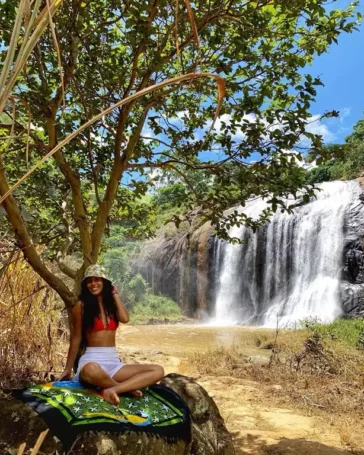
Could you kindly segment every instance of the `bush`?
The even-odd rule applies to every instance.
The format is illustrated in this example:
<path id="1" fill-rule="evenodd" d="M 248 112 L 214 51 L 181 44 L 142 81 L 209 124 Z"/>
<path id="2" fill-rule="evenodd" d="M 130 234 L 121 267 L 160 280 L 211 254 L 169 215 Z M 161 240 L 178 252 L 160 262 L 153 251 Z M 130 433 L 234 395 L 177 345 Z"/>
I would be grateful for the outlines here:
<path id="1" fill-rule="evenodd" d="M 174 301 L 166 297 L 149 294 L 145 297 L 143 302 L 136 304 L 131 313 L 131 317 L 132 321 L 137 320 L 145 319 L 146 320 L 155 318 L 159 318 L 163 319 L 166 318 L 170 319 L 174 319 L 182 317 L 181 309 Z"/>
<path id="2" fill-rule="evenodd" d="M 125 290 L 130 293 L 134 296 L 134 302 L 137 303 L 143 301 L 145 297 L 148 290 L 148 284 L 140 274 L 138 274 L 132 278 L 129 282 L 125 284 Z"/>
<path id="3" fill-rule="evenodd" d="M 349 346 L 360 348 L 364 347 L 363 339 L 364 329 L 364 319 L 338 319 L 329 324 L 322 324 L 318 321 L 314 320 L 307 320 L 303 322 L 303 326 L 311 331 L 311 332 L 319 334 L 325 338 L 338 341 Z"/>
<path id="4" fill-rule="evenodd" d="M 321 165 L 314 168 L 307 172 L 306 176 L 306 180 L 308 184 L 315 184 L 333 180 L 331 173 L 332 163 L 326 163 L 328 164 Z"/>
<path id="5" fill-rule="evenodd" d="M 54 379 L 53 375 L 58 376 L 63 370 L 62 362 L 64 355 L 59 352 L 60 337 L 63 332 L 61 325 L 60 304 L 54 291 L 47 286 L 24 260 L 20 250 L 16 254 L 0 255 L 1 270 L 0 293 L 0 389 L 20 388 L 30 384 Z"/>

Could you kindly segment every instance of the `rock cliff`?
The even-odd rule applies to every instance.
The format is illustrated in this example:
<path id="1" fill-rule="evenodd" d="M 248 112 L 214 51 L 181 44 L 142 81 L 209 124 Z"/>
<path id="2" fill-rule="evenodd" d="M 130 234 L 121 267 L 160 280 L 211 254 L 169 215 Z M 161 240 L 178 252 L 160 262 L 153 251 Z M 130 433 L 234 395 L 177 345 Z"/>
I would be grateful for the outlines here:
<path id="1" fill-rule="evenodd" d="M 324 185 L 313 202 L 299 207 L 295 216 L 276 214 L 271 223 L 259 230 L 255 237 L 247 235 L 242 229 L 238 234 L 246 237 L 247 243 L 239 248 L 239 258 L 228 264 L 231 278 L 226 291 L 234 294 L 235 314 L 245 314 L 246 323 L 262 323 L 270 304 L 275 305 L 279 302 L 286 309 L 300 303 L 300 297 L 307 300 L 316 298 L 316 302 L 306 302 L 306 313 L 310 315 L 312 306 L 319 308 L 322 298 L 330 299 L 337 308 L 332 310 L 332 315 L 340 313 L 355 315 L 364 312 L 364 254 L 363 250 L 364 228 L 364 204 L 363 182 L 331 182 Z M 134 269 L 143 275 L 156 293 L 164 294 L 177 302 L 186 316 L 195 317 L 214 314 L 219 288 L 223 279 L 222 270 L 227 265 L 222 263 L 229 252 L 226 244 L 215 237 L 213 227 L 208 223 L 199 227 L 186 225 L 168 236 L 164 230 L 154 239 L 145 243 L 139 256 L 134 263 Z M 312 284 L 311 296 L 302 297 Z M 326 285 L 333 292 L 329 293 L 322 287 Z M 321 206 L 323 214 L 317 213 Z M 295 302 L 291 297 L 295 293 Z"/>

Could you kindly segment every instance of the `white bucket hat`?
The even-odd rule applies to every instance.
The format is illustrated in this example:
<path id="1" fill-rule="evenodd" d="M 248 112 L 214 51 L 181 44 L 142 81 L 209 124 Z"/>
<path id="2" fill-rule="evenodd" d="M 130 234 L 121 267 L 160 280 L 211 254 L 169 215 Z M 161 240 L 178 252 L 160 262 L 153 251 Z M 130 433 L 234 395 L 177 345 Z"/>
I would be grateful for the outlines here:
<path id="1" fill-rule="evenodd" d="M 109 281 L 111 283 L 110 279 L 107 275 L 105 270 L 104 267 L 99 264 L 93 264 L 95 265 L 91 265 L 86 269 L 84 277 L 82 281 L 82 282 L 86 279 L 90 277 L 97 277 L 102 278 Z"/>

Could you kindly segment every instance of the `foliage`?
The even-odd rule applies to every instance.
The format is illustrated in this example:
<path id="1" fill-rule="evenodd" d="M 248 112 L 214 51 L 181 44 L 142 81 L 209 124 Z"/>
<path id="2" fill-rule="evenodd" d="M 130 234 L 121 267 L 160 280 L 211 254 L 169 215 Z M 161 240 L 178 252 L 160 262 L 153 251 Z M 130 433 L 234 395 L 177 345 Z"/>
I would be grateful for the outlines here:
<path id="1" fill-rule="evenodd" d="M 149 319 L 162 318 L 174 319 L 182 317 L 181 310 L 175 302 L 163 296 L 153 295 L 147 283 L 141 275 L 132 270 L 132 264 L 133 256 L 138 247 L 138 243 L 126 239 L 125 234 L 126 230 L 120 225 L 113 225 L 111 228 L 111 234 L 106 243 L 108 247 L 101 255 L 101 260 L 106 269 L 111 280 L 117 287 L 121 298 L 130 312 L 131 322 L 147 323 Z"/>
<path id="2" fill-rule="evenodd" d="M 364 141 L 357 139 L 351 140 L 350 135 L 345 146 L 345 153 L 344 158 L 340 161 L 341 167 L 341 178 L 346 179 L 351 179 L 356 178 L 360 176 L 364 169 Z"/>
<path id="3" fill-rule="evenodd" d="M 180 182 L 174 182 L 168 185 L 163 186 L 157 189 L 153 195 L 153 201 L 160 211 L 172 208 L 178 207 L 184 204 L 187 190 L 186 185 L 179 181 Z"/>
<path id="4" fill-rule="evenodd" d="M 313 334 L 317 334 L 325 339 L 337 340 L 339 342 L 355 348 L 356 347 L 362 348 L 364 325 L 364 320 L 360 318 L 356 319 L 338 319 L 329 324 L 322 324 L 318 321 L 312 320 L 305 320 L 303 326 L 306 328 Z"/>
<path id="5" fill-rule="evenodd" d="M 62 372 L 63 368 L 61 360 L 65 356 L 54 347 L 59 345 L 62 328 L 60 313 L 61 303 L 50 287 L 46 285 L 25 261 L 22 257 L 21 252 L 13 248 L 6 249 L 3 242 L 0 247 L 0 349 L 1 354 L 0 371 L 0 387 L 4 389 L 19 388 L 34 382 L 50 380 Z"/>
<path id="6" fill-rule="evenodd" d="M 105 250 L 101 255 L 100 260 L 106 268 L 108 275 L 117 288 L 123 301 L 125 302 L 129 309 L 142 299 L 147 291 L 147 284 L 140 275 L 133 275 L 131 268 L 131 260 L 133 253 L 138 246 L 137 243 L 126 239 L 125 235 L 127 229 L 119 225 L 113 225 L 109 236 L 105 243 Z"/>
<path id="7" fill-rule="evenodd" d="M 172 300 L 166 297 L 149 294 L 147 294 L 144 300 L 136 305 L 133 309 L 131 313 L 131 322 L 142 322 L 147 323 L 149 320 L 154 319 L 160 320 L 161 319 L 175 320 L 176 319 L 182 319 L 182 315 L 180 307 Z"/>
<path id="8" fill-rule="evenodd" d="M 306 177 L 307 182 L 310 184 L 322 183 L 323 182 L 334 180 L 331 173 L 331 169 L 334 163 L 330 162 L 319 166 L 315 167 L 307 172 Z"/>
<path id="9" fill-rule="evenodd" d="M 307 183 L 311 184 L 340 179 L 348 180 L 360 177 L 364 169 L 364 120 L 360 120 L 353 126 L 353 131 L 345 140 L 345 144 L 329 145 L 327 147 L 332 158 L 327 162 L 318 166 L 307 173 L 306 178 Z"/>
<path id="10" fill-rule="evenodd" d="M 141 302 L 144 298 L 148 290 L 148 286 L 146 282 L 140 274 L 137 274 L 131 279 L 127 285 L 127 290 L 131 292 L 135 297 L 135 301 L 137 302 Z"/>
<path id="11" fill-rule="evenodd" d="M 215 111 L 216 87 L 206 79 L 166 87 L 112 111 L 59 150 L 24 181 L 13 196 L 5 200 L 4 205 L 13 235 L 32 266 L 61 296 L 69 307 L 75 296 L 45 264 L 37 253 L 34 244 L 46 245 L 44 256 L 56 258 L 60 269 L 79 283 L 86 266 L 97 261 L 102 245 L 102 237 L 112 221 L 123 223 L 128 237 L 141 238 L 151 235 L 155 226 L 155 215 L 143 198 L 146 193 L 167 172 L 185 183 L 184 205 L 191 208 L 197 203 L 203 208 L 205 218 L 216 224 L 219 235 L 226 238 L 228 227 L 243 223 L 254 229 L 278 209 L 291 211 L 292 207 L 285 205 L 284 198 L 302 187 L 311 195 L 312 189 L 306 184 L 304 172 L 295 163 L 302 156 L 288 152 L 304 136 L 309 138 L 315 158 L 325 155 L 321 137 L 305 131 L 320 80 L 301 71 L 336 41 L 341 33 L 353 32 L 357 25 L 354 3 L 344 10 L 327 11 L 323 0 L 274 1 L 216 0 L 194 3 L 194 14 L 198 35 L 198 41 L 186 19 L 184 2 L 92 0 L 87 2 L 63 2 L 54 18 L 56 39 L 60 54 L 54 50 L 54 37 L 49 29 L 41 36 L 14 86 L 15 113 L 10 99 L 4 111 L 9 121 L 0 124 L 1 138 L 13 133 L 17 139 L 1 140 L 0 196 L 24 174 L 28 166 L 25 157 L 29 140 L 29 166 L 33 166 L 61 141 L 94 116 L 130 95 L 171 78 L 195 71 L 214 73 L 226 79 L 227 92 L 216 128 L 208 133 Z M 256 220 L 234 211 L 223 219 L 224 210 L 237 200 L 243 205 L 251 195 L 267 197 L 270 205 Z M 0 45 L 6 49 L 15 23 L 18 1 L 0 2 Z M 82 250 L 83 262 L 81 269 L 73 270 L 64 261 L 67 252 Z M 63 74 L 65 108 L 60 77 L 60 68 Z M 30 139 L 26 131 L 31 124 Z"/>

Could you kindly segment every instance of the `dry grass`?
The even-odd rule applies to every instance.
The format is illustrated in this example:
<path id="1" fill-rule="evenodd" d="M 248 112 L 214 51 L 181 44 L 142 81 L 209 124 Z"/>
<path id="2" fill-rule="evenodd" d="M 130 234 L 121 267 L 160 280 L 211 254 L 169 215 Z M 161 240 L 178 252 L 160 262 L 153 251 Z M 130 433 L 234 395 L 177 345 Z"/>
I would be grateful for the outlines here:
<path id="1" fill-rule="evenodd" d="M 281 331 L 275 344 L 275 337 L 271 335 L 271 340 L 265 333 L 262 338 L 252 333 L 251 343 L 264 348 L 273 348 L 269 364 L 259 364 L 251 361 L 249 357 L 242 355 L 239 346 L 235 345 L 228 349 L 221 347 L 202 353 L 192 353 L 184 362 L 201 375 L 230 376 L 257 381 L 267 388 L 267 400 L 283 405 L 304 410 L 310 415 L 320 416 L 333 427 L 334 431 L 339 434 L 343 445 L 351 449 L 355 453 L 364 453 L 364 437 L 362 433 L 362 422 L 364 418 L 364 351 L 357 349 L 329 336 L 325 336 L 315 330 Z M 282 387 L 271 387 L 278 384 Z"/>
<path id="2" fill-rule="evenodd" d="M 52 374 L 62 371 L 62 354 L 57 352 L 56 346 L 59 346 L 59 337 L 56 344 L 60 320 L 60 303 L 57 309 L 56 296 L 23 259 L 20 251 L 13 252 L 1 255 L 0 284 L 0 388 L 11 388 L 20 387 L 26 384 L 52 379 Z"/>
<path id="3" fill-rule="evenodd" d="M 36 455 L 38 454 L 42 444 L 49 430 L 48 429 L 44 431 L 39 435 L 38 439 L 31 452 L 31 455 Z M 25 450 L 26 450 L 26 444 L 24 443 L 23 442 L 20 446 L 16 455 L 23 455 Z M 57 451 L 56 455 L 59 453 Z"/>

